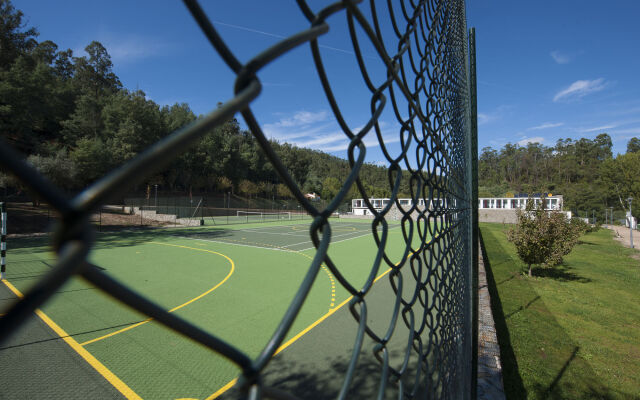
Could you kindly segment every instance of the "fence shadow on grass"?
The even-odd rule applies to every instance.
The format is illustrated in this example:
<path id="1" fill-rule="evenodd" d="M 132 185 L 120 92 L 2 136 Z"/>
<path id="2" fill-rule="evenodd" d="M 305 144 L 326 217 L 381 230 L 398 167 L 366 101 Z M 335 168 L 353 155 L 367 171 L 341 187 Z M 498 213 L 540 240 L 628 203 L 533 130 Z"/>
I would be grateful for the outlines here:
<path id="1" fill-rule="evenodd" d="M 523 399 L 527 398 L 527 393 L 520 374 L 518 365 L 511 342 L 505 316 L 497 289 L 497 285 L 493 273 L 490 260 L 487 255 L 483 236 L 483 232 L 479 231 L 480 249 L 483 259 L 486 272 L 487 283 L 491 301 L 491 306 L 499 345 L 505 394 L 510 399 Z M 512 275 L 512 279 L 516 275 Z"/>
<path id="2" fill-rule="evenodd" d="M 528 308 L 536 301 L 540 299 L 540 296 L 537 296 L 534 298 L 525 305 L 523 306 L 521 306 L 516 310 L 510 313 L 505 316 L 505 319 L 507 319 L 516 314 Z"/>

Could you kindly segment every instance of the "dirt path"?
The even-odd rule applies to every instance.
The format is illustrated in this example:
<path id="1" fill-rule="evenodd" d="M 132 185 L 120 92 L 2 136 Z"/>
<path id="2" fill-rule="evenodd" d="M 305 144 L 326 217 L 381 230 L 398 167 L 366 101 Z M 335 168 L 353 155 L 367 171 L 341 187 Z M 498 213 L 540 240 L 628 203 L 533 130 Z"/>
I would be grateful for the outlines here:
<path id="1" fill-rule="evenodd" d="M 629 228 L 623 226 L 615 225 L 608 225 L 607 227 L 612 230 L 613 230 L 615 235 L 615 239 L 621 242 L 625 247 L 629 247 L 630 241 L 630 232 Z M 633 236 L 634 248 L 640 250 L 640 231 L 636 230 L 633 232 Z"/>

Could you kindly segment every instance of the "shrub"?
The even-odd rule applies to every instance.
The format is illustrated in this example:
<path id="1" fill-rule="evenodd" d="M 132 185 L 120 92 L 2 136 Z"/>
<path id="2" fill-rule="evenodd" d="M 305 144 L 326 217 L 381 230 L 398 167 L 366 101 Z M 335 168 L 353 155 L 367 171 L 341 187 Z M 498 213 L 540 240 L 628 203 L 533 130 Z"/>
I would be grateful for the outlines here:
<path id="1" fill-rule="evenodd" d="M 569 254 L 583 232 L 582 227 L 567 220 L 564 215 L 558 212 L 548 212 L 536 207 L 532 202 L 528 202 L 527 206 L 524 211 L 517 209 L 517 226 L 508 231 L 508 239 L 515 244 L 519 258 L 528 265 L 528 275 L 532 277 L 532 265 L 540 265 L 553 266 L 561 263 L 565 255 Z"/>

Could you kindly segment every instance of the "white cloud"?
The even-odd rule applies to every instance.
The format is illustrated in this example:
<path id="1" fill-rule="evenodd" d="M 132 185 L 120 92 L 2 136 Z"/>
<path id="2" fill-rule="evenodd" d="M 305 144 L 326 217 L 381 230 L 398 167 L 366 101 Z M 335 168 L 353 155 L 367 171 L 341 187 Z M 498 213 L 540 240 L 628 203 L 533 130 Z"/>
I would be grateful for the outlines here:
<path id="1" fill-rule="evenodd" d="M 600 78 L 593 80 L 579 80 L 574 82 L 568 87 L 560 91 L 554 96 L 553 101 L 556 102 L 562 100 L 570 101 L 571 100 L 579 99 L 585 96 L 602 90 L 607 87 L 608 83 L 604 81 L 604 78 Z"/>
<path id="2" fill-rule="evenodd" d="M 498 120 L 502 119 L 504 115 L 510 111 L 514 107 L 506 105 L 500 105 L 494 110 L 490 112 L 481 112 L 477 114 L 478 125 L 482 125 Z"/>
<path id="3" fill-rule="evenodd" d="M 609 124 L 611 125 L 596 126 L 598 127 L 588 128 L 582 128 L 577 130 L 578 132 L 585 133 L 608 130 L 608 129 L 612 129 L 618 126 L 617 124 Z"/>
<path id="4" fill-rule="evenodd" d="M 325 121 L 328 117 L 327 111 L 312 112 L 304 111 L 298 111 L 290 117 L 286 118 L 282 118 L 278 121 L 274 123 L 264 125 L 264 128 L 274 129 L 294 127 L 298 127 L 311 124 L 317 122 Z"/>
<path id="5" fill-rule="evenodd" d="M 521 146 L 525 146 L 530 143 L 538 143 L 542 144 L 544 142 L 544 138 L 542 137 L 536 137 L 528 138 L 526 137 L 517 142 L 517 144 Z"/>
<path id="6" fill-rule="evenodd" d="M 567 64 L 572 60 L 572 56 L 569 56 L 571 55 L 564 53 L 560 53 L 562 52 L 555 50 L 557 51 L 552 51 L 550 54 L 556 63 L 561 64 Z"/>
<path id="7" fill-rule="evenodd" d="M 487 114 L 483 113 L 478 113 L 477 116 L 478 121 L 478 125 L 482 125 L 487 123 L 493 120 L 493 118 Z"/>
<path id="8" fill-rule="evenodd" d="M 548 129 L 562 126 L 565 124 L 561 122 L 557 123 L 551 123 L 547 122 L 540 125 L 528 128 L 527 131 L 538 130 Z"/>
<path id="9" fill-rule="evenodd" d="M 640 128 L 629 128 L 631 129 L 626 129 L 616 130 L 615 133 L 618 134 L 627 134 L 636 135 L 640 134 Z"/>
<path id="10" fill-rule="evenodd" d="M 329 112 L 325 111 L 312 112 L 308 111 L 299 111 L 289 115 L 279 114 L 280 119 L 275 122 L 263 125 L 262 128 L 265 135 L 270 138 L 300 147 L 313 149 L 328 152 L 344 151 L 348 148 L 350 140 L 331 117 Z M 395 143 L 400 141 L 399 133 L 388 128 L 389 124 L 381 120 L 379 123 L 385 143 Z M 367 134 L 363 141 L 368 148 L 379 146 L 377 137 L 373 128 Z M 352 128 L 354 134 L 360 131 L 364 126 Z"/>
<path id="11" fill-rule="evenodd" d="M 106 49 L 111 58 L 112 62 L 116 66 L 141 60 L 147 58 L 165 54 L 171 46 L 169 44 L 160 42 L 155 38 L 136 35 L 123 35 L 104 32 L 98 34 L 96 40 L 102 44 Z M 83 47 L 74 49 L 74 54 L 81 55 L 86 55 Z"/>

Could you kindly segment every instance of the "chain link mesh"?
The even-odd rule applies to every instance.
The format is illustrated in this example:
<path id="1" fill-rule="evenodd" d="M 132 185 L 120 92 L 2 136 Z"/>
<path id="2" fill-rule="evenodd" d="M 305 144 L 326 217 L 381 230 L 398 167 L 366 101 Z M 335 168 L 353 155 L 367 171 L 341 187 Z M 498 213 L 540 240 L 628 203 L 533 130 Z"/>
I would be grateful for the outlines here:
<path id="1" fill-rule="evenodd" d="M 378 395 L 381 399 L 389 386 L 397 389 L 397 398 L 469 398 L 473 392 L 472 303 L 472 214 L 471 137 L 466 23 L 463 0 L 400 1 L 401 14 L 396 12 L 391 0 L 386 3 L 370 1 L 371 16 L 368 20 L 354 1 L 340 1 L 314 13 L 304 0 L 296 1 L 310 28 L 284 39 L 243 65 L 221 38 L 196 0 L 185 0 L 186 6 L 220 57 L 236 75 L 233 98 L 197 122 L 170 135 L 71 199 L 15 154 L 6 144 L 0 145 L 0 163 L 61 214 L 61 222 L 51 241 L 58 257 L 56 266 L 1 318 L 0 341 L 5 339 L 72 276 L 79 275 L 118 300 L 234 362 L 242 371 L 235 388 L 246 398 L 294 398 L 265 384 L 261 375 L 285 339 L 323 262 L 353 297 L 348 306 L 354 319 L 355 338 L 354 347 L 338 398 L 346 398 L 353 381 L 361 351 L 374 351 L 381 373 Z M 87 260 L 94 239 L 89 215 L 164 165 L 214 127 L 233 117 L 238 111 L 281 178 L 302 207 L 313 217 L 309 234 L 317 250 L 304 279 L 270 341 L 256 358 L 250 358 L 244 351 L 170 313 L 108 275 Z M 256 74 L 268 63 L 295 48 L 309 45 L 316 71 L 336 121 L 349 141 L 348 159 L 351 170 L 337 195 L 323 210 L 308 201 L 270 145 L 250 106 L 263 88 Z M 317 39 L 329 30 L 328 17 L 343 13 L 363 82 L 369 90 L 371 115 L 364 127 L 356 131 L 349 128 L 335 98 Z M 332 233 L 330 218 L 354 184 L 372 215 L 372 236 L 378 247 L 367 281 L 360 287 L 349 281 L 327 253 Z M 370 196 L 359 176 L 366 152 L 365 138 L 375 136 L 389 165 L 390 202 L 382 209 L 376 209 L 369 200 Z M 383 336 L 367 325 L 367 298 L 382 268 L 391 268 L 387 283 L 393 290 L 393 315 Z M 405 246 L 403 260 L 394 262 L 386 252 L 389 213 L 399 213 Z M 383 139 L 379 119 L 384 107 L 391 107 L 399 125 L 400 151 L 393 154 Z M 378 84 L 373 81 L 361 50 L 363 35 L 375 49 L 386 70 L 386 80 Z M 400 323 L 408 331 L 400 364 L 390 362 L 388 344 Z M 392 20 L 395 48 L 385 47 L 378 17 L 384 11 Z M 413 205 L 401 205 L 398 198 L 401 176 L 409 179 Z M 376 343 L 372 349 L 363 349 L 365 337 Z M 432 207 L 418 207 L 420 198 Z M 406 376 L 416 377 L 408 383 Z"/>

